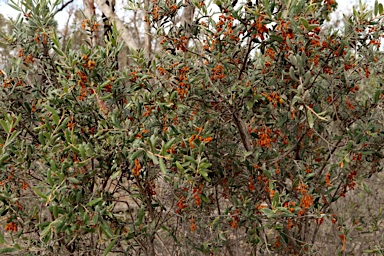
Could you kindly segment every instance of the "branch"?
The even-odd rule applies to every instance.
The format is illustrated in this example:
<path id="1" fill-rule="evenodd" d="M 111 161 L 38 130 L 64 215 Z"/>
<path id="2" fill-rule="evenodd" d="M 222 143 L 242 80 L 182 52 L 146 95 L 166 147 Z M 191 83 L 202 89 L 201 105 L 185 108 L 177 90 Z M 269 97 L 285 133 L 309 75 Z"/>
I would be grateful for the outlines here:
<path id="1" fill-rule="evenodd" d="M 136 50 L 138 47 L 132 37 L 123 23 L 116 14 L 112 11 L 111 7 L 106 4 L 106 0 L 95 0 L 95 1 L 97 5 L 105 16 L 112 22 L 116 23 L 117 30 L 122 31 L 121 36 L 123 40 L 127 46 Z"/>
<path id="2" fill-rule="evenodd" d="M 252 148 L 250 144 L 251 142 L 248 135 L 247 130 L 243 122 L 235 112 L 233 115 L 233 119 L 238 129 L 238 131 L 240 135 L 242 142 L 244 146 L 247 151 L 252 151 Z"/>
<path id="3" fill-rule="evenodd" d="M 58 9 L 55 11 L 55 15 L 56 14 L 61 11 L 66 7 L 73 2 L 75 1 L 73 0 L 69 0 L 68 2 L 64 3 L 62 3 L 62 6 Z"/>

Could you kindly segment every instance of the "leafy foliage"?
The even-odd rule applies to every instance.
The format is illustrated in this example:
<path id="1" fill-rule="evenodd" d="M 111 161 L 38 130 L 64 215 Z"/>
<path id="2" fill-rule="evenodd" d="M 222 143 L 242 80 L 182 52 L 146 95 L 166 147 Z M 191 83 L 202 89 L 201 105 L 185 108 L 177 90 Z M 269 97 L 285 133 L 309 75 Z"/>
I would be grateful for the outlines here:
<path id="1" fill-rule="evenodd" d="M 196 2 L 197 15 L 193 24 L 178 25 L 174 18 L 183 2 L 163 1 L 152 3 L 148 21 L 161 40 L 160 49 L 148 60 L 142 51 L 131 50 L 129 67 L 118 67 L 118 55 L 123 47 L 115 27 L 103 46 L 89 47 L 85 44 L 73 51 L 70 42 L 63 46 L 56 33 L 53 18 L 59 2 L 27 0 L 20 6 L 10 3 L 23 14 L 13 24 L 13 33 L 5 38 L 18 54 L 13 64 L 2 73 L 0 150 L 1 178 L 1 215 L 7 217 L 5 229 L 12 237 L 0 236 L 0 243 L 5 246 L 2 252 L 20 251 L 29 252 L 46 248 L 46 253 L 86 252 L 91 247 L 95 254 L 121 253 L 154 255 L 161 252 L 171 255 L 199 251 L 204 254 L 251 252 L 305 254 L 316 253 L 320 248 L 316 244 L 318 232 L 326 218 L 338 227 L 339 251 L 348 251 L 348 232 L 334 214 L 332 205 L 356 187 L 357 181 L 381 170 L 380 161 L 383 151 L 382 83 L 380 43 L 383 7 L 377 3 L 373 12 L 362 6 L 345 21 L 344 31 L 323 31 L 322 26 L 336 5 L 335 1 L 263 1 L 259 5 L 218 3 L 219 13 L 212 13 L 204 2 Z M 97 32 L 98 24 L 94 21 L 84 21 L 83 26 L 89 31 Z"/>

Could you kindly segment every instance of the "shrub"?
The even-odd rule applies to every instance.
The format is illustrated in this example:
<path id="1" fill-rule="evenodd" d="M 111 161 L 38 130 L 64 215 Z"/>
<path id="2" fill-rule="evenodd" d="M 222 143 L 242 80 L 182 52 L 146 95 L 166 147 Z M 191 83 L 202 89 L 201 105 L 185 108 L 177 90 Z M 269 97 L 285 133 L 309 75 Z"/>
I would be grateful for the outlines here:
<path id="1" fill-rule="evenodd" d="M 172 18 L 183 3 L 160 1 L 152 4 L 148 21 L 161 41 L 159 51 L 147 58 L 142 50 L 131 50 L 129 66 L 117 68 L 119 53 L 123 47 L 115 27 L 103 46 L 88 47 L 85 43 L 80 50 L 71 50 L 71 43 L 62 46 L 52 21 L 58 4 L 47 1 L 22 1 L 20 6 L 10 3 L 23 14 L 13 24 L 13 34 L 5 37 L 16 53 L 14 63 L 2 72 L 1 109 L 1 215 L 6 217 L 4 228 L 9 236 L 0 235 L 1 252 L 33 252 L 45 247 L 44 253 L 75 253 L 180 254 L 199 251 L 203 254 L 220 254 L 239 255 L 243 253 L 311 254 L 322 250 L 316 244 L 319 229 L 326 218 L 335 223 L 340 240 L 339 252 L 348 250 L 348 233 L 330 207 L 356 187 L 356 181 L 379 171 L 383 145 L 381 109 L 382 105 L 380 35 L 382 31 L 382 5 L 376 3 L 374 12 L 362 8 L 345 21 L 344 31 L 322 31 L 322 25 L 336 5 L 334 1 L 266 1 L 257 5 L 220 3 L 217 16 L 202 2 L 196 3 L 197 15 L 193 23 L 180 26 Z M 99 30 L 96 21 L 88 21 L 83 24 L 90 32 Z"/>

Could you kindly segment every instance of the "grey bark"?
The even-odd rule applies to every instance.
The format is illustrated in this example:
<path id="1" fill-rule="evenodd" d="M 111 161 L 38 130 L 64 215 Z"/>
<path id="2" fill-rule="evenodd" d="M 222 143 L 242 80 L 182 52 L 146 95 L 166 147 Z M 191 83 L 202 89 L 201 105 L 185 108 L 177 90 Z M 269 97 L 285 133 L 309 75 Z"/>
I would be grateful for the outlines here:
<path id="1" fill-rule="evenodd" d="M 95 1 L 97 5 L 105 16 L 112 22 L 115 22 L 118 30 L 121 31 L 121 37 L 127 46 L 136 50 L 138 47 L 135 42 L 132 38 L 131 34 L 129 33 L 127 28 L 125 27 L 123 23 L 116 14 L 112 11 L 111 7 L 106 4 L 106 0 L 95 0 Z"/>

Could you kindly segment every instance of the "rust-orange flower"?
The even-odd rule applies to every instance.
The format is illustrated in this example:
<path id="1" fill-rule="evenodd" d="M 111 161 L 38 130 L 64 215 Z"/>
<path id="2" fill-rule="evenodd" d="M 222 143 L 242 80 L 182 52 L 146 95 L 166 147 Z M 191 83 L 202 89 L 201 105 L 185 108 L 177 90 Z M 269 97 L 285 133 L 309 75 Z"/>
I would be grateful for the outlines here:
<path id="1" fill-rule="evenodd" d="M 141 166 L 139 160 L 140 159 L 135 159 L 134 164 L 134 169 L 133 167 L 132 172 L 134 176 L 138 176 L 140 174 Z"/>
<path id="2" fill-rule="evenodd" d="M 7 223 L 4 227 L 5 231 L 13 231 L 17 232 L 18 229 L 16 224 L 13 222 L 9 222 L 11 223 Z"/>
<path id="3" fill-rule="evenodd" d="M 303 208 L 307 209 L 311 207 L 313 204 L 313 197 L 307 193 L 302 197 L 302 198 L 300 202 L 300 206 Z"/>

